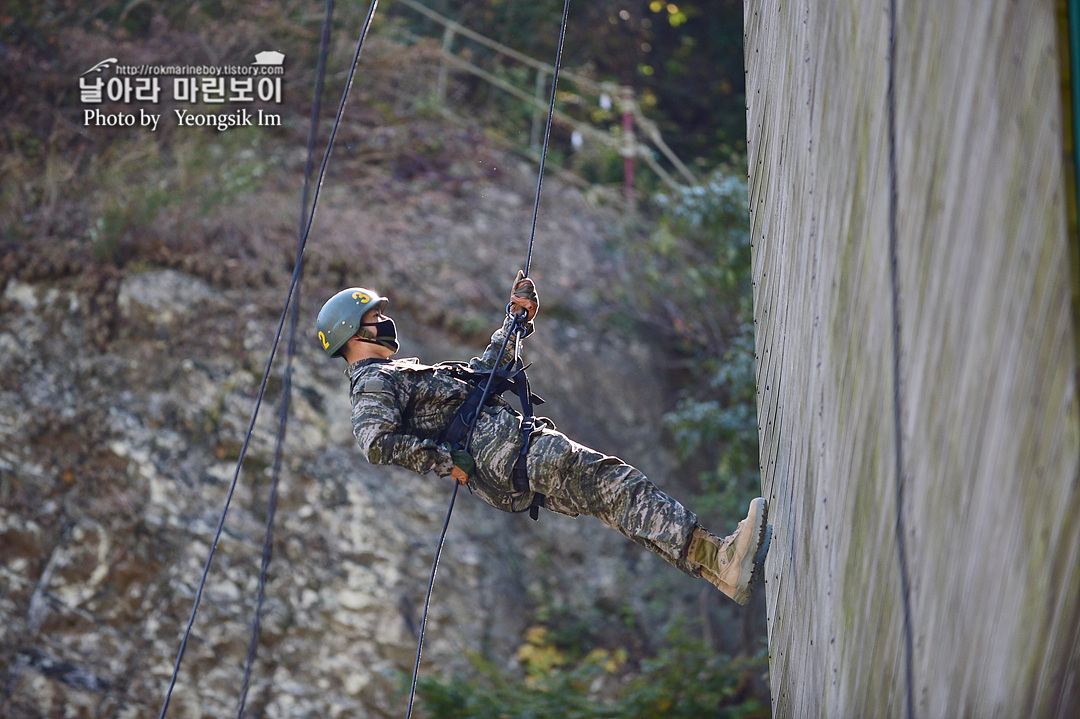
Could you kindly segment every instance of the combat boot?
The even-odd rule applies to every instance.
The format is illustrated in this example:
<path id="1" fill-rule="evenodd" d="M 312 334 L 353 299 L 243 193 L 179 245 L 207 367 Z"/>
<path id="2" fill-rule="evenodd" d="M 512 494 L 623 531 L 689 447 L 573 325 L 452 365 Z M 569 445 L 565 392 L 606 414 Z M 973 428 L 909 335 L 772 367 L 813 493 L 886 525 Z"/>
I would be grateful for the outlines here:
<path id="1" fill-rule="evenodd" d="M 699 527 L 695 529 L 687 549 L 687 560 L 698 569 L 703 577 L 740 605 L 744 605 L 748 602 L 755 581 L 760 573 L 771 539 L 772 526 L 767 523 L 767 501 L 760 497 L 751 501 L 747 517 L 739 523 L 734 533 L 722 539 Z"/>

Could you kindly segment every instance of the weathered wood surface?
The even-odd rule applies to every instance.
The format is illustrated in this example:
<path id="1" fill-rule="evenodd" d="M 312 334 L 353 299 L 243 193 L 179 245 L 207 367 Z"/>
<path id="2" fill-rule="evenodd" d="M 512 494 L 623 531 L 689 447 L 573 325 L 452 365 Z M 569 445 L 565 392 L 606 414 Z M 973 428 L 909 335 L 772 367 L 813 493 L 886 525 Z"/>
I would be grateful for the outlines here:
<path id="1" fill-rule="evenodd" d="M 896 0 L 894 124 L 888 115 L 890 2 L 749 0 L 745 3 L 750 190 L 762 479 L 776 531 L 765 572 L 775 716 L 1080 717 L 1080 412 L 1076 395 L 1077 343 L 1067 196 L 1057 3 L 1052 0 Z M 890 238 L 896 246 L 896 312 L 894 316 Z M 896 191 L 895 237 L 891 235 L 889 198 Z M 896 164 L 889 164 L 889 132 L 894 132 Z"/>

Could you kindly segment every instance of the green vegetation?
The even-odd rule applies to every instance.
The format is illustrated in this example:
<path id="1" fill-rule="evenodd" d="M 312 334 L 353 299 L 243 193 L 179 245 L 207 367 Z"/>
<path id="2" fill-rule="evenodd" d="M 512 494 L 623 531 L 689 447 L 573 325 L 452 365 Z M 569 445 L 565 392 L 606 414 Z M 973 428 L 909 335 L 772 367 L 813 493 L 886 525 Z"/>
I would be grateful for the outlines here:
<path id="1" fill-rule="evenodd" d="M 758 455 L 750 243 L 747 215 L 747 187 L 741 177 L 719 171 L 701 186 L 685 188 L 657 200 L 664 211 L 655 240 L 648 282 L 681 309 L 672 320 L 690 378 L 675 409 L 666 416 L 684 460 L 693 457 L 706 468 L 700 472 L 703 511 L 734 519 L 740 518 L 747 499 L 760 491 Z"/>
<path id="2" fill-rule="evenodd" d="M 684 627 L 675 626 L 669 634 L 667 645 L 655 656 L 642 660 L 631 670 L 628 650 L 595 648 L 583 654 L 567 648 L 544 626 L 530 627 L 516 656 L 525 674 L 524 683 L 509 678 L 499 666 L 477 655 L 470 656 L 475 672 L 468 677 L 421 679 L 418 691 L 424 711 L 434 719 L 472 719 L 479 716 L 506 719 L 537 719 L 555 717 L 570 719 L 699 719 L 706 716 L 721 719 L 745 719 L 769 716 L 768 704 L 762 704 L 759 686 L 765 657 L 733 658 L 719 655 Z"/>
<path id="3" fill-rule="evenodd" d="M 742 3 L 737 0 L 594 0 L 570 4 L 564 55 L 564 65 L 594 78 L 632 87 L 647 111 L 659 124 L 661 132 L 680 157 L 692 158 L 699 168 L 708 170 L 745 152 L 745 122 Z M 540 0 L 524 3 L 511 0 L 427 0 L 428 7 L 527 55 L 549 62 L 555 58 L 563 0 Z M 472 104 L 499 103 L 486 85 L 478 83 L 468 87 Z M 393 16 L 409 19 L 420 33 L 437 34 L 434 29 L 417 20 L 414 13 L 390 6 Z"/>
<path id="4" fill-rule="evenodd" d="M 677 405 L 664 416 L 687 468 L 697 476 L 695 506 L 702 514 L 737 521 L 745 509 L 745 501 L 759 491 L 752 292 L 750 279 L 751 263 L 745 173 L 738 167 L 716 170 L 704 183 L 656 196 L 656 226 L 648 241 L 627 247 L 633 274 L 623 284 L 637 295 L 652 298 L 646 307 L 626 295 L 621 302 L 632 309 L 640 331 L 658 337 L 669 350 L 677 390 Z M 632 321 L 630 317 L 613 318 L 616 323 Z"/>

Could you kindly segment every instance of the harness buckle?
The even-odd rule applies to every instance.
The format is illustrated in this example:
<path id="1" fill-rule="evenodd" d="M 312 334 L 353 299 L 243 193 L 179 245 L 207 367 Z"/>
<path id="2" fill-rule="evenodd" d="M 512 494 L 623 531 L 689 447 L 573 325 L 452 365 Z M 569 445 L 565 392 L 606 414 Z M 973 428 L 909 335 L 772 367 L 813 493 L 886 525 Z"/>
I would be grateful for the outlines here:
<path id="1" fill-rule="evenodd" d="M 506 307 L 506 314 L 513 318 L 513 325 L 510 330 L 520 338 L 524 338 L 527 331 L 526 326 L 527 322 L 525 313 L 518 314 L 513 311 L 517 307 L 512 303 L 508 303 Z"/>

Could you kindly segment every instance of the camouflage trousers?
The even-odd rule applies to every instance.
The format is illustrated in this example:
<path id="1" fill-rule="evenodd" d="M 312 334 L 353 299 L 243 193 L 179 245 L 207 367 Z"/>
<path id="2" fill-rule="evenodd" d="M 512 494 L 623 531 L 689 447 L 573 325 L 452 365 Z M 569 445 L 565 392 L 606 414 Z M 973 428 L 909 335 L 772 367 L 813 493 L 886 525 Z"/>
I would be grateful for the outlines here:
<path id="1" fill-rule="evenodd" d="M 657 487 L 639 470 L 615 457 L 606 455 L 573 441 L 560 432 L 547 428 L 538 428 L 531 437 L 526 466 L 531 490 L 546 495 L 545 508 L 564 514 L 593 516 L 661 557 L 691 576 L 700 577 L 699 571 L 687 563 L 683 556 L 697 522 L 696 515 Z"/>

